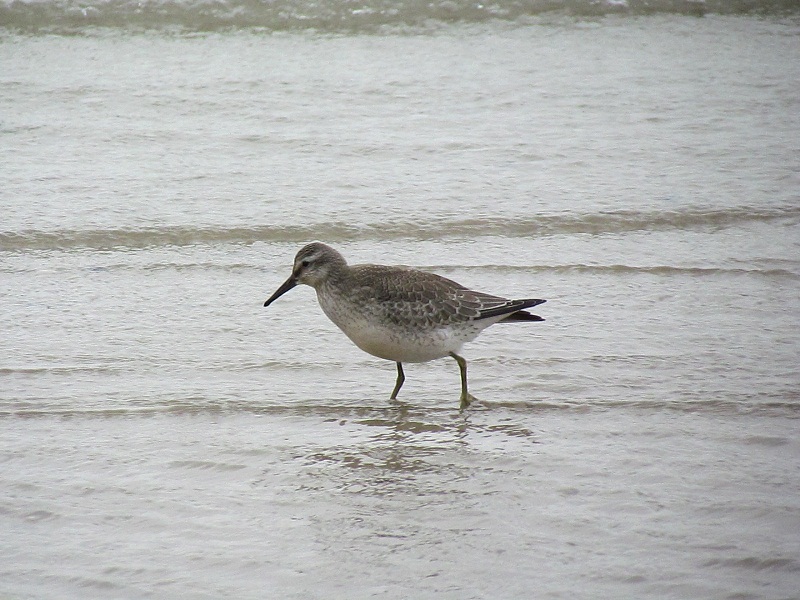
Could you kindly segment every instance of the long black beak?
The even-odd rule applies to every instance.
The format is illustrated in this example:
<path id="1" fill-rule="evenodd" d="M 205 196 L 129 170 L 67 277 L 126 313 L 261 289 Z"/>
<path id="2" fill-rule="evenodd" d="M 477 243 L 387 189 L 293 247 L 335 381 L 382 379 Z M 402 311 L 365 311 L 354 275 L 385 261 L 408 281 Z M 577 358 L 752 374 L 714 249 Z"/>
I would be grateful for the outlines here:
<path id="1" fill-rule="evenodd" d="M 264 306 L 267 307 L 274 301 L 297 285 L 297 282 L 293 274 L 278 288 L 270 298 L 265 301 Z"/>

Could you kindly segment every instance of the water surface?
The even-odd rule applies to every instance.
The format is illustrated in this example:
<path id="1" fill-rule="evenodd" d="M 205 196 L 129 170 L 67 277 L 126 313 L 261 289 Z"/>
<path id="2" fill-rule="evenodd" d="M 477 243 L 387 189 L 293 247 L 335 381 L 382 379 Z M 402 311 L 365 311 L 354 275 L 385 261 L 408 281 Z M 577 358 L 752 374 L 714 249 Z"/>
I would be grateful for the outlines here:
<path id="1" fill-rule="evenodd" d="M 1 112 L 0 331 L 0 595 L 10 598 L 675 598 L 792 598 L 800 586 L 800 445 L 797 438 L 800 334 L 800 99 L 800 22 L 777 4 L 757 15 L 722 3 L 664 9 L 652 16 L 638 5 L 569 5 L 498 15 L 453 3 L 365 14 L 331 3 L 345 21 L 300 2 L 273 19 L 272 3 L 232 24 L 223 13 L 165 3 L 160 16 L 120 3 L 98 5 L 95 21 L 47 3 L 5 5 L 0 43 Z M 546 322 L 493 327 L 464 349 L 476 405 L 460 413 L 458 367 L 451 359 L 409 366 L 400 399 L 390 402 L 395 366 L 359 352 L 323 315 L 310 288 L 297 288 L 267 309 L 261 304 L 287 276 L 296 250 L 315 238 L 337 247 L 351 261 L 417 265 L 489 293 L 549 299 L 538 311 Z"/>

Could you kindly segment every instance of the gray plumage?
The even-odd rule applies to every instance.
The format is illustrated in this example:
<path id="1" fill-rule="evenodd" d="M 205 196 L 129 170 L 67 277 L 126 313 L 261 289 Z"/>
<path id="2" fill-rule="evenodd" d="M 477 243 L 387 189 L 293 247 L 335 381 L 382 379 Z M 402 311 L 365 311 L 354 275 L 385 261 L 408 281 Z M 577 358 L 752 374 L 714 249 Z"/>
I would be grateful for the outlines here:
<path id="1" fill-rule="evenodd" d="M 296 255 L 292 274 L 264 304 L 268 305 L 299 283 L 313 286 L 323 311 L 359 348 L 374 355 L 397 363 L 398 377 L 392 398 L 396 396 L 404 380 L 402 362 L 422 362 L 450 355 L 459 362 L 462 378 L 462 408 L 474 398 L 467 392 L 465 360 L 457 354 L 463 344 L 473 339 L 486 327 L 501 321 L 543 321 L 541 317 L 528 313 L 526 309 L 545 302 L 541 299 L 510 300 L 505 298 L 471 290 L 445 277 L 411 268 L 376 265 L 348 265 L 340 253 L 325 244 L 314 242 L 301 249 Z"/>

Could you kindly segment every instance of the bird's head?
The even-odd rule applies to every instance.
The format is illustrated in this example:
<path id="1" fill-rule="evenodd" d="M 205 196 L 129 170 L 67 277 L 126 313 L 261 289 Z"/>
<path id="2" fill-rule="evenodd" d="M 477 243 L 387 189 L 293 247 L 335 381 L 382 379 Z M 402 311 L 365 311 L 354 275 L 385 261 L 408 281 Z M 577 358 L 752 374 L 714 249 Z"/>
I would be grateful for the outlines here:
<path id="1" fill-rule="evenodd" d="M 327 245 L 320 242 L 313 242 L 302 248 L 295 257 L 291 276 L 286 280 L 263 305 L 268 306 L 275 300 L 300 283 L 316 288 L 329 278 L 333 272 L 346 266 L 346 261 L 339 252 Z"/>

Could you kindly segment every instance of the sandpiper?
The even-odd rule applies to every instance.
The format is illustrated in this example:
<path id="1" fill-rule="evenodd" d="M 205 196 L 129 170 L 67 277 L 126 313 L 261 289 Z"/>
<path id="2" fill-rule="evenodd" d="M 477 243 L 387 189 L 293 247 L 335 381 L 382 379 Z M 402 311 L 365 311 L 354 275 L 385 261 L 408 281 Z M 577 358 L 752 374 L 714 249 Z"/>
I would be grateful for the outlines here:
<path id="1" fill-rule="evenodd" d="M 424 362 L 447 356 L 454 358 L 459 365 L 461 378 L 461 409 L 467 407 L 475 398 L 468 392 L 466 362 L 458 353 L 462 345 L 476 338 L 482 330 L 497 322 L 526 321 L 544 321 L 541 317 L 523 310 L 544 303 L 543 299 L 512 300 L 471 290 L 442 276 L 406 267 L 364 264 L 350 266 L 339 252 L 324 243 L 314 242 L 302 248 L 296 255 L 291 276 L 263 303 L 266 307 L 299 283 L 314 287 L 320 305 L 326 315 L 361 349 L 370 354 L 397 363 L 397 380 L 390 399 L 395 399 L 405 380 L 402 362 Z"/>

